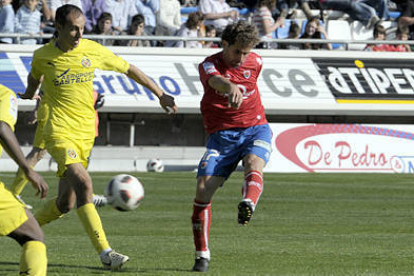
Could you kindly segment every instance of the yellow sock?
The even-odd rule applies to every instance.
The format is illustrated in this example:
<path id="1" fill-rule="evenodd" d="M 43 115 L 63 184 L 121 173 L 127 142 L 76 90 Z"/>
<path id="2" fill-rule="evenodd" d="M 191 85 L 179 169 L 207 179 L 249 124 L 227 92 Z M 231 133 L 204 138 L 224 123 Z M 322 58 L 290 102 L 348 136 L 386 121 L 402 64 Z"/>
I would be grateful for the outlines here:
<path id="1" fill-rule="evenodd" d="M 42 226 L 54 220 L 61 218 L 64 214 L 61 213 L 57 207 L 56 204 L 57 197 L 53 197 L 55 198 L 50 199 L 40 210 L 36 212 L 35 217 L 38 222 L 40 226 Z"/>
<path id="2" fill-rule="evenodd" d="M 39 241 L 28 241 L 23 245 L 21 254 L 19 267 L 20 275 L 45 276 L 47 271 L 47 259 L 46 248 L 45 244 Z"/>
<path id="3" fill-rule="evenodd" d="M 10 188 L 11 192 L 15 195 L 20 195 L 21 193 L 28 181 L 25 175 L 21 169 L 19 168 L 15 178 Z"/>
<path id="4" fill-rule="evenodd" d="M 100 217 L 93 203 L 88 203 L 78 208 L 77 212 L 80 219 L 84 227 L 96 250 L 99 254 L 110 247 L 103 229 Z"/>

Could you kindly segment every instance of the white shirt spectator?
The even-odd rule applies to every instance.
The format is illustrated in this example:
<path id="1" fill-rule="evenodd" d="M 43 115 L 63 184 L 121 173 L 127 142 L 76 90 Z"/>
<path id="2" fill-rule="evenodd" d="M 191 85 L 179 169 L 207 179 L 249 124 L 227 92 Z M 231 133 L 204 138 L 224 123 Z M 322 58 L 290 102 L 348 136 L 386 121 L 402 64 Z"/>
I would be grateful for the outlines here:
<path id="1" fill-rule="evenodd" d="M 270 21 L 270 25 L 273 25 L 275 22 L 273 18 L 270 10 L 266 7 L 260 7 L 260 9 L 256 9 L 253 16 L 253 21 L 259 31 L 261 38 L 272 38 L 272 33 L 266 33 L 264 28 L 263 23 L 264 20 L 268 20 Z"/>
<path id="2" fill-rule="evenodd" d="M 135 2 L 131 0 L 107 0 L 107 4 L 109 12 L 112 14 L 113 18 L 112 26 L 115 29 L 119 32 L 121 32 L 127 29 L 129 24 L 132 17 L 137 14 L 137 11 L 135 6 Z"/>
<path id="3" fill-rule="evenodd" d="M 160 0 L 160 8 L 157 14 L 157 20 L 156 35 L 165 36 L 175 35 L 179 29 L 181 25 L 181 8 L 179 0 Z"/>
<path id="4" fill-rule="evenodd" d="M 232 10 L 230 6 L 227 4 L 225 0 L 200 0 L 199 5 L 199 11 L 201 11 L 204 15 L 211 14 L 218 14 L 236 12 Z M 214 20 L 206 18 L 205 17 L 204 24 L 206 25 L 210 24 L 214 25 L 219 32 L 221 32 L 228 24 L 233 22 L 235 18 L 233 18 L 238 16 L 238 12 L 236 16 L 232 15 L 222 15 L 225 17 L 214 19 Z"/>

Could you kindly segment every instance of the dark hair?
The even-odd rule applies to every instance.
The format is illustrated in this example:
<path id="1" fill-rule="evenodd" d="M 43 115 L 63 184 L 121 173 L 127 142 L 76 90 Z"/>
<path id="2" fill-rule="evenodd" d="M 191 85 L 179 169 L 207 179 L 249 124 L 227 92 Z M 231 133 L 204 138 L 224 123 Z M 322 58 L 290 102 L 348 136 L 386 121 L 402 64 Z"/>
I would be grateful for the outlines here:
<path id="1" fill-rule="evenodd" d="M 138 25 L 142 23 L 146 24 L 145 23 L 145 19 L 144 16 L 140 14 L 136 14 L 136 15 L 132 17 L 131 24 L 132 25 L 134 23 L 138 23 Z"/>
<path id="2" fill-rule="evenodd" d="M 386 35 L 386 30 L 384 26 L 380 24 L 377 24 L 374 28 L 374 33 L 373 31 L 374 38 L 380 34 Z"/>
<path id="3" fill-rule="evenodd" d="M 60 7 L 56 10 L 55 23 L 57 25 L 59 25 L 63 27 L 67 22 L 68 21 L 67 19 L 70 14 L 74 14 L 79 16 L 83 15 L 83 14 L 82 10 L 78 7 L 74 5 L 68 4 L 67 4 Z M 58 33 L 57 28 L 53 36 L 56 38 L 58 37 Z"/>
<path id="4" fill-rule="evenodd" d="M 97 24 L 95 26 L 94 32 L 97 34 L 101 34 L 101 32 L 104 31 L 100 29 L 99 22 L 109 20 L 112 22 L 113 22 L 113 17 L 111 13 L 103 12 L 99 18 L 98 17 Z"/>
<path id="5" fill-rule="evenodd" d="M 188 18 L 185 24 L 185 25 L 188 29 L 192 30 L 197 28 L 199 22 L 204 20 L 204 15 L 199 11 L 195 12 L 193 12 L 188 15 Z"/>
<path id="6" fill-rule="evenodd" d="M 237 21 L 239 22 L 227 25 L 223 32 L 221 37 L 222 41 L 226 41 L 230 46 L 237 43 L 242 47 L 248 47 L 250 46 L 255 47 L 258 43 L 260 41 L 257 28 L 253 25 L 250 24 L 245 21 Z"/>
<path id="7" fill-rule="evenodd" d="M 409 35 L 410 33 L 409 27 L 407 26 L 399 26 L 396 31 L 396 35 L 403 34 Z"/>
<path id="8" fill-rule="evenodd" d="M 275 9 L 276 1 L 277 0 L 259 0 L 257 5 L 258 7 L 259 8 L 264 6 L 268 8 L 271 12 L 272 11 Z"/>
<path id="9" fill-rule="evenodd" d="M 216 30 L 216 27 L 214 25 L 210 24 L 206 25 L 205 26 L 205 31 L 206 33 L 212 31 L 212 30 Z"/>
<path id="10" fill-rule="evenodd" d="M 319 31 L 315 31 L 315 32 L 311 37 L 307 32 L 308 25 L 309 25 L 313 22 L 315 22 L 317 24 L 317 28 L 320 24 L 320 21 L 318 17 L 311 17 L 313 18 L 309 19 L 305 27 L 305 31 L 304 32 L 300 38 L 309 39 L 322 39 L 322 35 Z M 325 45 L 321 43 L 322 44 L 314 43 L 302 43 L 303 49 L 313 49 L 315 50 L 320 49 L 325 47 Z"/>
<path id="11" fill-rule="evenodd" d="M 294 34 L 296 38 L 298 35 L 299 37 L 300 31 L 301 31 L 299 26 L 296 22 L 292 22 L 289 28 L 289 37 L 290 35 L 290 34 Z"/>

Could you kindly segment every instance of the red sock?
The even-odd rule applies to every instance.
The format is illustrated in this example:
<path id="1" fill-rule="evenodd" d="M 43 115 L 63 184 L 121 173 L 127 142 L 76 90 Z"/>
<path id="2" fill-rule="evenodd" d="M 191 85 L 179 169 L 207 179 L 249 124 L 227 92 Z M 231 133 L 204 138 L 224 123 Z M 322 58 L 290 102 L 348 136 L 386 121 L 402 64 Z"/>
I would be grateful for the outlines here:
<path id="1" fill-rule="evenodd" d="M 209 255 L 208 243 L 211 220 L 211 203 L 204 203 L 195 201 L 194 200 L 193 210 L 192 221 L 194 240 L 197 252 L 204 251 Z"/>
<path id="2" fill-rule="evenodd" d="M 262 174 L 258 171 L 252 170 L 245 174 L 244 181 L 243 190 L 242 188 L 243 199 L 251 199 L 255 206 L 256 205 L 259 199 L 263 189 L 263 181 Z"/>

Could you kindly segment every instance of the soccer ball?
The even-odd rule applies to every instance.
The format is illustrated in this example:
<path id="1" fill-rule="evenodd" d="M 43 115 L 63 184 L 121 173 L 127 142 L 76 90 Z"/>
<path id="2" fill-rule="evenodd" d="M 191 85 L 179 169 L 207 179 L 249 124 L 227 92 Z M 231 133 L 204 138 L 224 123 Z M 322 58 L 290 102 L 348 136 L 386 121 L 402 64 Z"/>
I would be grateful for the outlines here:
<path id="1" fill-rule="evenodd" d="M 162 172 L 164 171 L 164 167 L 163 163 L 160 159 L 156 158 L 154 159 L 150 159 L 147 164 L 147 171 L 150 172 Z"/>
<path id="2" fill-rule="evenodd" d="M 144 189 L 141 183 L 138 179 L 133 176 L 125 174 L 121 174 L 115 176 L 108 184 L 105 190 L 105 195 L 108 199 L 108 203 L 116 209 L 120 211 L 130 211 L 135 209 L 139 206 L 141 202 L 144 197 Z"/>

